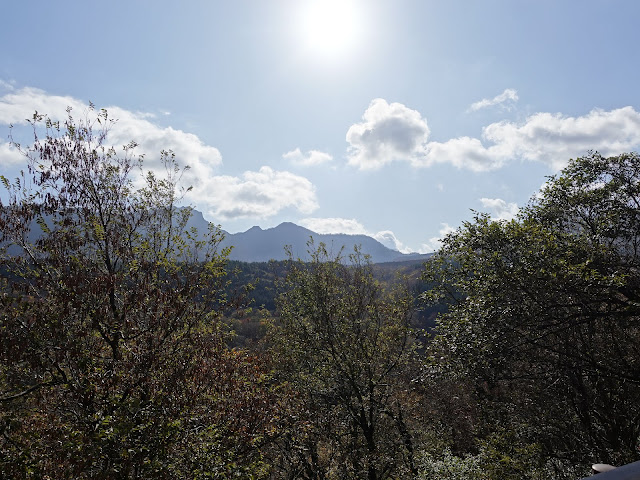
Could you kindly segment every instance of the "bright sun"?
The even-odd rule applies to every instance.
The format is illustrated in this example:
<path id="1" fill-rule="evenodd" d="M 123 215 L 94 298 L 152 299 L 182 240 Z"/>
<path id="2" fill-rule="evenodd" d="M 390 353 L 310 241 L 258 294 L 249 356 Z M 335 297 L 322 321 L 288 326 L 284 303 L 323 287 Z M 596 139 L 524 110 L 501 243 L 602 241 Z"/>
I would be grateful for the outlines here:
<path id="1" fill-rule="evenodd" d="M 349 55 L 357 45 L 362 35 L 362 24 L 355 0 L 309 0 L 302 3 L 301 16 L 299 23 L 300 33 L 304 49 L 315 56 L 336 60 Z"/>

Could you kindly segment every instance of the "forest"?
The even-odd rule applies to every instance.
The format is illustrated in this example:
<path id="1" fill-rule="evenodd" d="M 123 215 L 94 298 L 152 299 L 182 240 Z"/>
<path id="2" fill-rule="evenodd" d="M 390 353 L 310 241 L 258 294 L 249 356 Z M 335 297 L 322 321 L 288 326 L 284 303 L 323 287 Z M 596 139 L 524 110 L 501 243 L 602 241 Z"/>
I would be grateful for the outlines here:
<path id="1" fill-rule="evenodd" d="M 107 144 L 111 118 L 102 110 L 58 123 L 38 113 L 31 120 L 34 143 L 14 146 L 24 155 L 26 167 L 18 179 L 1 178 L 5 190 L 0 207 L 0 478 L 13 479 L 399 479 L 576 479 L 589 475 L 591 463 L 626 464 L 640 459 L 640 156 L 633 152 L 605 159 L 595 151 L 570 161 L 567 167 L 549 180 L 512 221 L 495 221 L 480 212 L 444 239 L 442 247 L 426 263 L 374 264 L 358 249 L 330 254 L 323 244 L 309 243 L 310 261 L 290 260 L 260 264 L 230 263 L 219 226 L 200 233 L 186 227 L 191 210 L 182 206 L 181 167 L 171 151 L 160 152 L 166 173 L 146 172 L 133 143 L 117 148 Z"/>

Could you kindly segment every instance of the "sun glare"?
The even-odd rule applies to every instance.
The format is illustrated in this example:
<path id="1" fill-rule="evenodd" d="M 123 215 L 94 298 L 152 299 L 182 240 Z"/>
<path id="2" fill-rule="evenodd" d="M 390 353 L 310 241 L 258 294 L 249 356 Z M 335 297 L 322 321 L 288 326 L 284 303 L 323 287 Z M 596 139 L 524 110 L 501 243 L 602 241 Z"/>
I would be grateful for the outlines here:
<path id="1" fill-rule="evenodd" d="M 300 35 L 305 51 L 318 57 L 336 60 L 344 57 L 353 52 L 361 38 L 362 32 L 361 18 L 354 0 L 308 0 L 302 4 L 301 17 L 299 23 Z"/>

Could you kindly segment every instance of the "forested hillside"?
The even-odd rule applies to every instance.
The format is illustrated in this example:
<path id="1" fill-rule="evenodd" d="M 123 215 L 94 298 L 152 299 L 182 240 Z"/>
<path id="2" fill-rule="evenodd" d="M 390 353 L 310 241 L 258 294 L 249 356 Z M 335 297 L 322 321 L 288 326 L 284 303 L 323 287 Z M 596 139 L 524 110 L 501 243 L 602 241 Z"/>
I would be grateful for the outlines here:
<path id="1" fill-rule="evenodd" d="M 247 294 L 247 298 L 253 307 L 259 308 L 264 307 L 271 312 L 276 312 L 275 297 L 277 296 L 278 280 L 282 280 L 287 273 L 289 261 L 253 262 L 228 261 L 228 268 L 231 278 L 230 291 L 237 291 L 248 285 L 253 285 Z M 407 282 L 410 287 L 417 292 L 425 291 L 426 285 L 422 278 L 424 260 L 410 260 L 399 262 L 388 262 L 377 264 L 373 264 L 372 268 L 374 277 L 383 284 L 390 285 L 402 281 Z M 347 251 L 345 256 L 353 252 Z"/>
<path id="2" fill-rule="evenodd" d="M 265 263 L 232 262 L 218 227 L 199 233 L 189 227 L 190 209 L 180 207 L 180 171 L 171 152 L 162 152 L 166 176 L 147 172 L 141 186 L 135 174 L 144 164 L 132 143 L 119 151 L 105 144 L 110 120 L 105 111 L 57 124 L 40 114 L 33 117 L 34 145 L 19 148 L 29 165 L 20 179 L 2 179 L 7 194 L 0 208 L 1 275 L 0 376 L 0 478 L 182 479 L 193 478 L 336 479 L 574 479 L 588 474 L 591 463 L 626 463 L 639 459 L 640 409 L 640 156 L 632 153 L 606 159 L 595 153 L 571 161 L 512 221 L 494 221 L 481 213 L 448 236 L 439 252 L 427 261 L 375 264 L 357 248 L 334 252 L 321 243 L 308 243 L 308 258 Z M 34 224 L 43 232 L 36 240 L 29 232 Z"/>

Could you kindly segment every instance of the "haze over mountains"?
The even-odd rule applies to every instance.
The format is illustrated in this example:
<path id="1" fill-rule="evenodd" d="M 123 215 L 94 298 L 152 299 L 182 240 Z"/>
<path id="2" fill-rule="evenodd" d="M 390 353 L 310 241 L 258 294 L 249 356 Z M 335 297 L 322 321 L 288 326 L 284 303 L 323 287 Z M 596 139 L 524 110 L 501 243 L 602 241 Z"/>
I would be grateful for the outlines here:
<path id="1" fill-rule="evenodd" d="M 244 232 L 234 234 L 226 232 L 222 247 L 234 246 L 229 259 L 247 262 L 265 262 L 271 260 L 283 260 L 288 257 L 284 246 L 290 246 L 293 257 L 306 260 L 310 258 L 307 251 L 309 239 L 313 238 L 315 244 L 324 243 L 330 253 L 336 254 L 344 247 L 343 253 L 347 255 L 353 252 L 355 246 L 360 246 L 362 252 L 371 256 L 372 263 L 398 262 L 428 258 L 431 254 L 421 254 L 415 253 L 405 254 L 387 247 L 378 241 L 365 235 L 331 234 L 319 234 L 290 222 L 285 222 L 273 228 L 265 229 L 255 226 Z M 200 231 L 206 231 L 208 224 L 201 212 L 193 209 L 193 214 L 189 222 L 189 227 L 195 227 Z"/>

